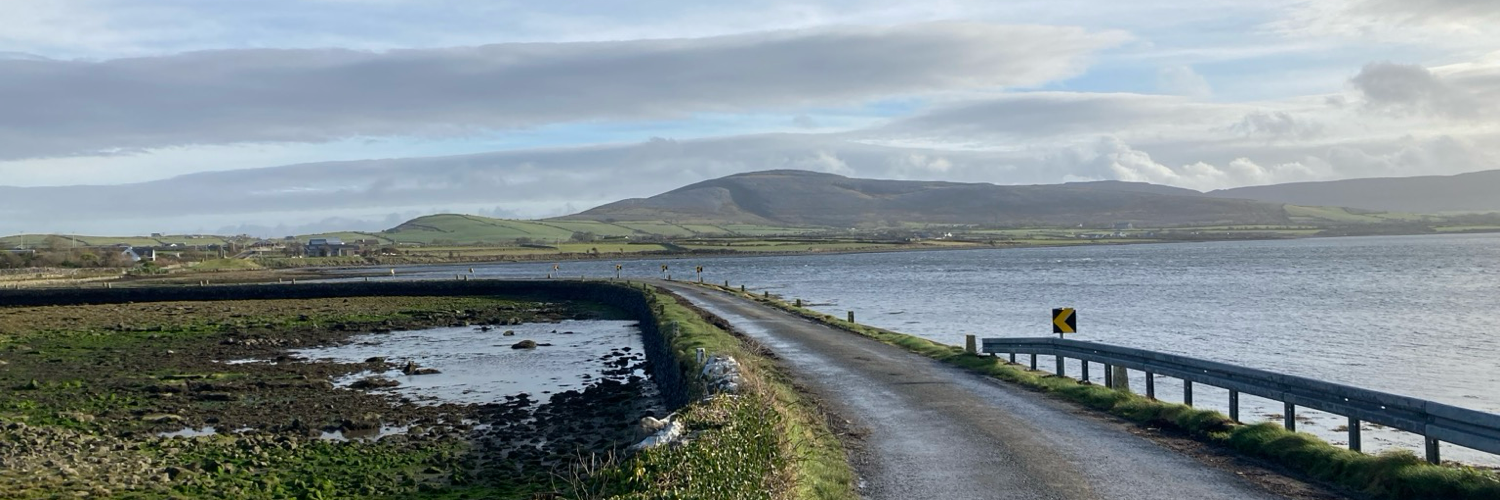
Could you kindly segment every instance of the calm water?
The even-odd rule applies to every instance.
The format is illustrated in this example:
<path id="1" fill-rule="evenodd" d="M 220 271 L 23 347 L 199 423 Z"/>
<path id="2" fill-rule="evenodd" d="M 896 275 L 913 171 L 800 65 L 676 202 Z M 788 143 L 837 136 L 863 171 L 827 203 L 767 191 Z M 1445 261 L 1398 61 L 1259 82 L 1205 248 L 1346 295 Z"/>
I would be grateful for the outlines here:
<path id="1" fill-rule="evenodd" d="M 862 322 L 960 345 L 965 332 L 985 337 L 1050 335 L 1049 309 L 1066 306 L 1079 309 L 1079 339 L 1164 351 L 1322 379 L 1500 413 L 1500 234 L 1308 239 L 1302 240 L 772 257 L 704 258 L 622 262 L 625 277 L 660 276 L 660 265 L 669 264 L 678 279 L 691 276 L 692 266 L 705 266 L 704 280 L 740 284 L 813 304 L 813 308 L 841 316 L 852 309 Z M 551 263 L 476 266 L 479 277 L 542 277 L 551 271 Z M 1332 430 L 1344 419 L 1310 412 L 1301 428 L 1342 443 L 1343 434 Z M 563 276 L 613 276 L 615 261 L 561 263 Z M 1418 444 L 1413 437 L 1376 429 L 1366 434 L 1366 449 Z M 1279 420 L 1280 405 L 1245 397 L 1244 418 Z M 440 277 L 468 271 L 468 266 L 409 268 L 406 273 Z M 1448 447 L 1444 458 L 1499 463 L 1496 457 Z M 1222 393 L 1199 387 L 1195 399 L 1202 406 L 1224 405 Z M 1158 385 L 1163 399 L 1173 398 L 1173 384 Z"/>

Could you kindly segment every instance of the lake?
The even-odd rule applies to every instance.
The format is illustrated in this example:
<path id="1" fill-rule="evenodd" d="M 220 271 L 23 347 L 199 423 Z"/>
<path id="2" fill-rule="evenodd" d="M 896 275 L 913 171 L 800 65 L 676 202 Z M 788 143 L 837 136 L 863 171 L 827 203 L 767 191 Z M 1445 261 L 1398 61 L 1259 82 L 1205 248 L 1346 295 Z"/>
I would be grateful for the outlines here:
<path id="1" fill-rule="evenodd" d="M 852 309 L 860 322 L 961 345 L 964 334 L 1013 337 L 1050 335 L 1050 310 L 1055 307 L 1077 307 L 1080 333 L 1071 338 L 1175 353 L 1413 396 L 1500 414 L 1500 247 L 1500 234 L 1472 234 L 1256 241 L 762 257 L 728 257 L 622 261 L 625 277 L 659 277 L 662 263 L 679 279 L 691 277 L 693 266 L 705 266 L 704 279 L 800 299 L 814 308 L 840 317 Z M 552 262 L 474 266 L 476 277 L 543 277 L 552 270 Z M 1309 412 L 1299 428 L 1342 443 L 1344 418 Z M 1373 428 L 1366 435 L 1366 450 L 1419 446 L 1418 438 Z M 561 262 L 561 276 L 614 276 L 614 261 Z M 1279 421 L 1280 405 L 1245 396 L 1242 419 Z M 441 277 L 468 272 L 468 265 L 408 268 L 402 277 Z M 1499 459 L 1448 445 L 1444 458 L 1495 465 Z M 1194 395 L 1200 407 L 1224 407 L 1224 393 L 1199 386 Z M 1173 401 L 1180 386 L 1158 383 L 1159 397 Z M 1131 384 L 1139 391 L 1145 383 L 1139 378 Z"/>

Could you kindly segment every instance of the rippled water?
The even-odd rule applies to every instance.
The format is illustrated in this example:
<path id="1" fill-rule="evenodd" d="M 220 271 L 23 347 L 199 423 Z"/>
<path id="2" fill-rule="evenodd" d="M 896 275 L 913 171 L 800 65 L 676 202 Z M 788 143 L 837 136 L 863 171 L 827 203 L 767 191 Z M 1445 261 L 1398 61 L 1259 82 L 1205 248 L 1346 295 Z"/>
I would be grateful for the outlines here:
<path id="1" fill-rule="evenodd" d="M 852 309 L 862 322 L 960 345 L 965 332 L 985 336 L 1050 336 L 1050 308 L 1068 306 L 1078 308 L 1080 334 L 1071 338 L 1164 351 L 1305 376 L 1500 413 L 1500 234 L 1319 239 L 771 257 L 698 258 L 623 262 L 625 277 L 660 277 L 660 265 L 669 264 L 679 280 L 695 265 L 705 266 L 704 280 L 739 284 L 812 303 L 814 308 L 841 316 Z M 476 266 L 476 277 L 542 277 L 551 271 L 551 263 Z M 561 276 L 614 276 L 614 261 L 561 263 Z M 1310 412 L 1301 428 L 1340 442 L 1344 434 L 1332 430 L 1344 419 Z M 1388 445 L 1416 446 L 1414 437 L 1376 429 L 1366 433 L 1366 450 Z M 1245 397 L 1242 418 L 1279 420 L 1280 405 Z M 467 272 L 469 266 L 410 268 L 402 275 L 440 277 Z M 1449 447 L 1444 458 L 1499 464 L 1495 457 Z M 1225 406 L 1223 394 L 1201 386 L 1194 394 L 1199 406 Z M 1175 386 L 1167 382 L 1158 386 L 1161 398 L 1173 399 Z M 1137 377 L 1133 386 L 1140 391 L 1145 383 Z"/>

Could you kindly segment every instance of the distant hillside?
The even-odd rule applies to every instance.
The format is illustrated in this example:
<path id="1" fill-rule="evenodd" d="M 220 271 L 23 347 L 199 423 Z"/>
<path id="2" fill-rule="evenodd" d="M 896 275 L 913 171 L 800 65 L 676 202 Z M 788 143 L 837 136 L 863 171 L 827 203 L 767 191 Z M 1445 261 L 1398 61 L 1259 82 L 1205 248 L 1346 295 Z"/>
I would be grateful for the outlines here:
<path id="1" fill-rule="evenodd" d="M 1281 204 L 1167 193 L 1196 194 L 1191 190 L 1125 183 L 1011 186 L 977 183 L 859 179 L 790 169 L 740 174 L 701 182 L 648 198 L 626 200 L 601 206 L 563 219 L 605 221 L 664 220 L 699 223 L 734 223 L 779 225 L 845 227 L 893 225 L 901 223 L 1016 225 L 1097 225 L 1123 221 L 1151 225 L 1214 224 L 1279 224 L 1291 222 Z"/>
<path id="2" fill-rule="evenodd" d="M 1105 181 L 1071 182 L 1062 185 L 1066 187 L 1072 187 L 1120 191 L 1179 196 L 1204 196 L 1202 192 L 1190 189 L 1142 182 L 1133 182 L 1109 180 Z"/>
<path id="3" fill-rule="evenodd" d="M 1373 178 L 1320 182 L 1295 183 L 1237 188 L 1213 191 L 1207 194 L 1214 197 L 1252 199 L 1285 204 L 1335 206 L 1395 212 L 1432 213 L 1450 211 L 1500 211 L 1500 169 L 1449 176 L 1431 176 L 1396 178 Z"/>

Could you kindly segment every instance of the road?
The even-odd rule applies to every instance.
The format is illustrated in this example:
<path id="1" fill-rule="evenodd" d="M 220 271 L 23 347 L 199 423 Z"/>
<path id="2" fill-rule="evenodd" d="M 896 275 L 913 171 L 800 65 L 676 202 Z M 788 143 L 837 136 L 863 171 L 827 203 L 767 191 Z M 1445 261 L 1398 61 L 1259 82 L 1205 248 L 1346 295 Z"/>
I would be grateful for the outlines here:
<path id="1" fill-rule="evenodd" d="M 1120 499 L 1247 500 L 1301 498 L 1283 496 L 1230 471 L 1215 467 L 1127 431 L 1127 426 L 1068 404 L 984 377 L 897 348 L 806 320 L 738 297 L 690 285 L 657 282 L 724 319 L 775 352 L 803 384 L 866 435 L 852 461 L 860 478 L 860 496 L 869 499 Z"/>

